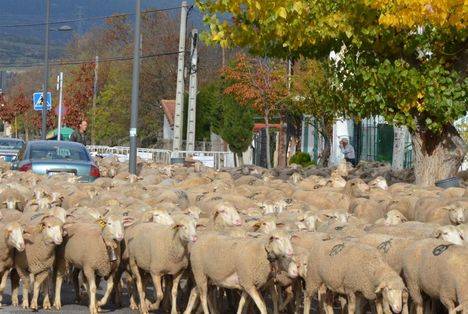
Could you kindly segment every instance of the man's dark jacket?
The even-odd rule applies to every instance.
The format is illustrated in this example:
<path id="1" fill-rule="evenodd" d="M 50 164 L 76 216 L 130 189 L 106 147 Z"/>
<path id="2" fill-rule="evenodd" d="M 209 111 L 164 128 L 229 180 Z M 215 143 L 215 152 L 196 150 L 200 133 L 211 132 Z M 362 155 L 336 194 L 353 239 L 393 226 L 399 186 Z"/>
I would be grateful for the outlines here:
<path id="1" fill-rule="evenodd" d="M 77 142 L 82 144 L 86 146 L 88 143 L 88 138 L 86 134 L 87 133 L 81 133 L 77 130 L 75 130 L 72 134 L 70 138 L 70 141 Z"/>

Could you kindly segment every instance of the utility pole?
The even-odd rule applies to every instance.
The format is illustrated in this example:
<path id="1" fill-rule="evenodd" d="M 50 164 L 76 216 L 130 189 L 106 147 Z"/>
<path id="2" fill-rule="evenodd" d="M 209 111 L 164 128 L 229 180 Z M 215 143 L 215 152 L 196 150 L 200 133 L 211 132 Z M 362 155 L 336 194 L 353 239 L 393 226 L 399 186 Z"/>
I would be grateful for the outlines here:
<path id="1" fill-rule="evenodd" d="M 173 151 L 177 152 L 181 149 L 182 143 L 183 118 L 184 102 L 184 68 L 185 46 L 186 23 L 187 17 L 187 13 L 188 9 L 186 1 L 183 1 L 181 9 L 180 30 L 178 63 L 177 78 L 176 99 L 176 103 L 174 123 L 174 132 L 173 147 Z"/>
<path id="2" fill-rule="evenodd" d="M 45 58 L 44 81 L 44 88 L 42 98 L 43 96 L 42 119 L 42 130 L 41 139 L 44 140 L 46 139 L 47 125 L 46 127 L 47 119 L 47 97 L 48 87 L 49 65 L 49 60 L 48 56 L 49 52 L 49 29 L 50 7 L 50 0 L 46 0 L 46 14 L 45 37 Z"/>
<path id="3" fill-rule="evenodd" d="M 191 40 L 191 57 L 189 71 L 190 76 L 189 79 L 189 96 L 188 111 L 187 142 L 186 149 L 189 151 L 193 151 L 195 148 L 195 141 L 196 119 L 196 109 L 197 87 L 197 74 L 198 54 L 197 50 L 198 42 L 198 29 L 192 29 Z"/>
<path id="4" fill-rule="evenodd" d="M 95 56 L 94 80 L 93 91 L 93 101 L 92 106 L 93 110 L 92 137 L 92 145 L 95 145 L 96 134 L 95 129 L 96 131 L 96 104 L 97 92 L 98 78 L 98 74 L 99 56 Z"/>
<path id="5" fill-rule="evenodd" d="M 129 168 L 129 172 L 132 174 L 136 174 L 137 154 L 137 132 L 138 112 L 139 90 L 140 59 L 140 42 L 141 6 L 141 0 L 136 0 L 135 24 L 134 37 L 133 71 L 132 88 L 131 107 L 130 134 L 130 145 Z"/>
<path id="6" fill-rule="evenodd" d="M 61 139 L 62 119 L 62 112 L 63 92 L 63 72 L 59 72 L 61 73 L 57 76 L 57 89 L 59 92 L 59 99 L 58 118 L 58 123 L 57 136 L 57 140 L 60 141 Z"/>

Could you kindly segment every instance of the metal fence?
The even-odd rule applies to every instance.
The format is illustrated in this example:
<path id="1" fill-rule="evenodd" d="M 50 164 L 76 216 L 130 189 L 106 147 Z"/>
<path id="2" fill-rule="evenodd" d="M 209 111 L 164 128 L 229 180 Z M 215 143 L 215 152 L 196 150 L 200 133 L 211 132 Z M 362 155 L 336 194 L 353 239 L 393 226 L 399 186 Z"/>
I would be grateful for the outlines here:
<path id="1" fill-rule="evenodd" d="M 158 163 L 169 164 L 171 163 L 171 159 L 176 157 L 183 158 L 191 157 L 193 160 L 197 160 L 201 162 L 205 165 L 217 169 L 224 167 L 234 167 L 234 155 L 232 152 L 220 151 L 174 151 L 161 149 L 145 148 L 137 148 L 137 156 L 145 160 L 150 160 Z M 115 156 L 122 160 L 127 160 L 130 153 L 130 147 L 119 146 L 115 147 L 92 145 L 86 147 L 92 154 L 96 154 L 104 156 Z"/>
<path id="2" fill-rule="evenodd" d="M 172 152 L 169 150 L 158 149 L 146 148 L 137 148 L 137 156 L 145 160 L 151 160 L 155 162 L 160 163 L 169 164 L 170 162 Z M 129 156 L 130 151 L 130 147 L 125 147 L 121 146 L 115 147 L 103 146 L 91 145 L 87 146 L 88 150 L 93 153 L 105 156 L 107 155 L 120 156 L 121 158 L 125 158 Z"/>

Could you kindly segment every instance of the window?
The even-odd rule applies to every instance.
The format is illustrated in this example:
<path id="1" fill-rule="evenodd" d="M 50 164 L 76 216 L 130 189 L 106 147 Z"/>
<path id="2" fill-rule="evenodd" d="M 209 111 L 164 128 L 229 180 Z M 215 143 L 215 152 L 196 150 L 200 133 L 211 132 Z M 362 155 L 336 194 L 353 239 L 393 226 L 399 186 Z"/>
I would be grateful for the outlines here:
<path id="1" fill-rule="evenodd" d="M 59 160 L 82 161 L 89 161 L 89 156 L 84 148 L 80 147 L 64 145 L 53 145 L 37 144 L 31 145 L 29 154 L 31 159 L 40 160 Z"/>
<path id="2" fill-rule="evenodd" d="M 17 150 L 21 149 L 21 148 L 23 145 L 23 141 L 19 140 L 9 139 L 0 139 L 0 149 L 4 149 Z"/>

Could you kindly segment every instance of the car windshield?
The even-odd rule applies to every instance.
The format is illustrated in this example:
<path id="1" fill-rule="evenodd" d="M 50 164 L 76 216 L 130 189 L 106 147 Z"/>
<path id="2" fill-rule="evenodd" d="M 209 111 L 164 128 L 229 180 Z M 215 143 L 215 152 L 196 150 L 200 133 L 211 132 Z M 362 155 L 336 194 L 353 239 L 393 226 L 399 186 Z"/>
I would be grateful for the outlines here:
<path id="1" fill-rule="evenodd" d="M 9 139 L 0 139 L 0 149 L 4 149 L 17 150 L 21 149 L 23 142 L 19 140 Z"/>
<path id="2" fill-rule="evenodd" d="M 53 145 L 41 144 L 33 144 L 30 148 L 29 155 L 30 159 L 41 160 L 59 160 L 82 161 L 89 161 L 89 156 L 84 148 L 79 146 L 65 145 L 61 145 L 57 144 Z"/>

